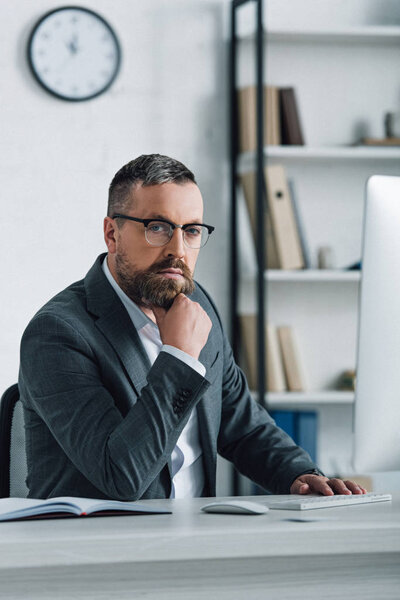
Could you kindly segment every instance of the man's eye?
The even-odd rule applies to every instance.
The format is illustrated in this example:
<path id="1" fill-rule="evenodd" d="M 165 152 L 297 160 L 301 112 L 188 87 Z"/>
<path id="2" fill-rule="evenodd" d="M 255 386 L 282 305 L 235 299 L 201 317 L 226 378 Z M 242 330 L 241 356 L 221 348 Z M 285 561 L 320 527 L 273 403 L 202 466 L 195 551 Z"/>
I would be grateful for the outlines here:
<path id="1" fill-rule="evenodd" d="M 168 225 L 163 223 L 150 223 L 148 227 L 149 231 L 153 233 L 162 233 L 167 231 L 168 229 Z"/>
<path id="2" fill-rule="evenodd" d="M 189 235 L 194 237 L 197 236 L 201 235 L 201 228 L 199 227 L 191 227 L 185 230 L 185 232 Z"/>

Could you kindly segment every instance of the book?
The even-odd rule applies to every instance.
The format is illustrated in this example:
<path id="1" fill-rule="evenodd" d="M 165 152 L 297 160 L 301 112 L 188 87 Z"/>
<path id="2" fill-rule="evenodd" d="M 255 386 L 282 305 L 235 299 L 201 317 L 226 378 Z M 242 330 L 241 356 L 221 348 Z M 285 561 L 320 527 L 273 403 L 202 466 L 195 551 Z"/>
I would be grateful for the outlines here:
<path id="1" fill-rule="evenodd" d="M 265 362 L 266 382 L 267 390 L 271 392 L 283 392 L 286 388 L 286 384 L 283 365 L 276 327 L 270 323 L 266 324 L 265 340 L 266 358 Z M 245 370 L 250 389 L 257 389 L 258 382 L 257 379 L 258 366 L 257 353 L 257 319 L 256 315 L 240 315 L 241 337 L 244 351 L 245 365 Z"/>
<path id="2" fill-rule="evenodd" d="M 287 88 L 281 88 L 279 91 L 279 100 L 281 139 L 282 145 L 304 145 L 304 140 L 297 102 L 295 90 L 292 86 Z"/>
<path id="3" fill-rule="evenodd" d="M 277 331 L 276 327 L 267 321 L 267 332 L 266 353 L 267 365 L 266 363 L 267 381 L 267 390 L 270 392 L 282 392 L 286 390 L 286 382 L 282 357 Z"/>
<path id="4" fill-rule="evenodd" d="M 45 500 L 24 498 L 6 498 L 0 499 L 0 521 L 52 518 L 75 517 L 102 516 L 130 515 L 147 514 L 171 514 L 172 511 L 163 508 L 131 502 L 126 502 L 88 498 L 70 497 L 56 497 Z"/>
<path id="5" fill-rule="evenodd" d="M 244 369 L 246 376 L 249 388 L 253 390 L 257 389 L 257 371 L 258 367 L 257 354 L 257 340 L 256 336 L 257 330 L 256 331 L 257 320 L 255 315 L 240 315 L 239 319 L 240 323 L 241 344 L 243 352 Z"/>
<path id="6" fill-rule="evenodd" d="M 363 145 L 382 146 L 400 146 L 400 138 L 396 137 L 390 137 L 381 139 L 377 138 L 363 138 L 361 142 Z"/>
<path id="7" fill-rule="evenodd" d="M 281 349 L 283 364 L 289 391 L 305 391 L 307 386 L 306 385 L 304 371 L 299 351 L 296 337 L 293 328 L 288 326 L 280 326 L 277 331 Z"/>
<path id="8" fill-rule="evenodd" d="M 266 184 L 268 208 L 270 213 L 274 239 L 279 267 L 282 269 L 302 269 L 305 265 L 300 239 L 285 171 L 283 165 L 268 165 L 264 169 Z"/>
<path id="9" fill-rule="evenodd" d="M 256 230 L 257 226 L 256 205 L 256 172 L 248 172 L 240 176 L 242 186 L 250 221 L 253 237 L 256 244 L 257 237 Z M 278 257 L 275 238 L 272 226 L 271 218 L 266 206 L 265 205 L 264 220 L 265 241 L 264 258 L 264 263 L 267 269 L 276 269 L 280 268 L 280 265 Z"/>
<path id="10" fill-rule="evenodd" d="M 289 179 L 288 183 L 290 195 L 292 202 L 293 210 L 296 223 L 304 262 L 304 267 L 309 270 L 312 266 L 311 260 L 311 256 L 305 233 L 303 222 L 298 202 L 294 183 L 293 179 Z"/>
<path id="11" fill-rule="evenodd" d="M 264 144 L 271 145 L 281 145 L 280 109 L 279 104 L 279 88 L 275 86 L 266 86 L 264 100 L 265 100 L 264 113 L 264 118 L 266 125 L 266 134 Z"/>
<path id="12" fill-rule="evenodd" d="M 257 87 L 253 85 L 242 88 L 238 90 L 238 108 L 239 122 L 238 126 L 239 134 L 239 144 L 240 152 L 255 152 L 257 144 L 257 106 L 256 102 L 257 92 Z M 263 145 L 275 145 L 280 144 L 280 127 L 279 104 L 279 91 L 277 87 L 271 86 L 263 86 Z"/>

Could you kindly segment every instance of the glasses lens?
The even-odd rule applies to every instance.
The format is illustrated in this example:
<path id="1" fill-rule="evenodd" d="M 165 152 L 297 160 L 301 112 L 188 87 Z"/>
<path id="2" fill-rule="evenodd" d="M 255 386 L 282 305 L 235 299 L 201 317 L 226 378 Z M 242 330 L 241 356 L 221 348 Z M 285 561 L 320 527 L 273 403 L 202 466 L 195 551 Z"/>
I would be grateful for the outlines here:
<path id="1" fill-rule="evenodd" d="M 170 225 L 167 223 L 159 221 L 151 221 L 145 230 L 145 235 L 148 243 L 154 246 L 162 246 L 168 243 L 171 237 L 172 230 Z"/>
<path id="2" fill-rule="evenodd" d="M 201 225 L 193 225 L 184 229 L 184 240 L 187 246 L 191 248 L 199 248 L 205 245 L 208 239 L 209 235 L 208 229 Z"/>

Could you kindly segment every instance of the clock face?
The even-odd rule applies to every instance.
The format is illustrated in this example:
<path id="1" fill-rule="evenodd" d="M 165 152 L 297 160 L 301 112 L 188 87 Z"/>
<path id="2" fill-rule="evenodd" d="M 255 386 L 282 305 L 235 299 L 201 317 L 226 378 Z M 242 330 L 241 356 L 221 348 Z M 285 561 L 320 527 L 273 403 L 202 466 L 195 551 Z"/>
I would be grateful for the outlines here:
<path id="1" fill-rule="evenodd" d="M 28 43 L 28 59 L 33 73 L 37 80 L 47 91 L 60 98 L 72 101 L 88 100 L 104 92 L 112 84 L 119 70 L 121 51 L 116 35 L 103 18 L 93 11 L 80 7 L 62 7 L 45 14 L 34 27 Z"/>

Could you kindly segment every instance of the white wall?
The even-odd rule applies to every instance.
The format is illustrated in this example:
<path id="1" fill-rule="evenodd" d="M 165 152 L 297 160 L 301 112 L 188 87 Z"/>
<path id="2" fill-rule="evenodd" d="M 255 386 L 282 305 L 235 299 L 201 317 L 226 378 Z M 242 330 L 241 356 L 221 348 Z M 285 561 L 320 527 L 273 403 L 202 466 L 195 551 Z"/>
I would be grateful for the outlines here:
<path id="1" fill-rule="evenodd" d="M 227 227 L 229 195 L 227 154 L 227 66 L 226 45 L 223 39 L 227 3 L 223 0 L 95 0 L 76 3 L 99 12 L 111 23 L 120 39 L 123 53 L 122 70 L 110 91 L 90 102 L 70 103 L 54 98 L 41 89 L 30 73 L 26 58 L 27 39 L 34 24 L 42 14 L 66 2 L 41 0 L 7 0 L 0 4 L 0 37 L 2 41 L 0 57 L 0 98 L 1 142 L 0 146 L 1 212 L 2 229 L 1 252 L 2 309 L 0 313 L 0 392 L 17 380 L 20 338 L 29 319 L 54 294 L 85 275 L 99 253 L 105 250 L 102 234 L 102 221 L 106 212 L 107 188 L 114 174 L 123 164 L 142 153 L 160 152 L 181 159 L 196 175 L 206 203 L 205 220 L 218 228 L 202 253 L 198 262 L 197 277 L 213 295 L 226 322 L 228 301 L 228 254 Z"/>

